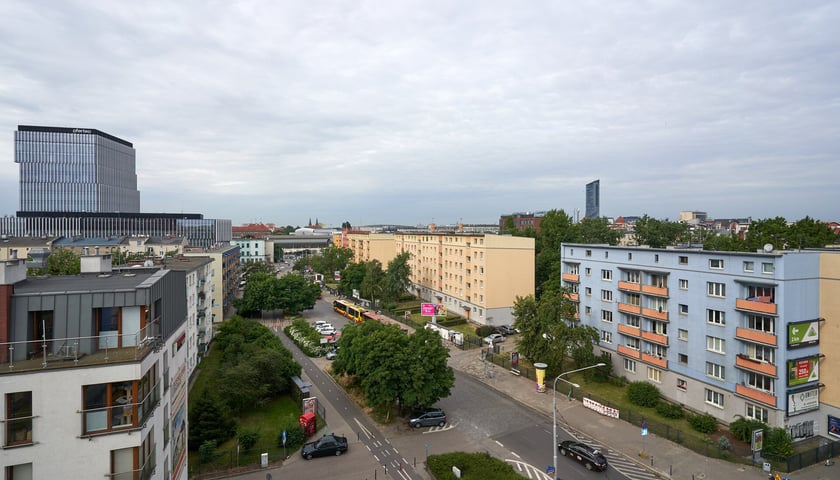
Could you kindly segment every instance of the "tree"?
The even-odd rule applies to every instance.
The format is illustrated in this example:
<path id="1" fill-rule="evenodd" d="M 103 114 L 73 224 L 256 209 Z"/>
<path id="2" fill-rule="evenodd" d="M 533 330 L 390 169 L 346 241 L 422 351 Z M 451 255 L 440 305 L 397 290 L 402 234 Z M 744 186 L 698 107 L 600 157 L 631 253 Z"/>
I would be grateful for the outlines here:
<path id="1" fill-rule="evenodd" d="M 575 225 L 580 242 L 585 243 L 592 244 L 596 243 L 601 244 L 617 245 L 622 233 L 611 228 L 608 220 L 602 216 L 596 218 L 585 218 L 580 222 Z"/>
<path id="2" fill-rule="evenodd" d="M 724 251 L 746 251 L 747 249 L 745 240 L 740 239 L 735 233 L 731 233 L 728 235 L 710 235 L 703 243 L 703 250 Z"/>
<path id="3" fill-rule="evenodd" d="M 41 275 L 45 274 L 54 275 L 78 275 L 81 271 L 81 256 L 74 253 L 71 249 L 58 248 L 53 250 L 47 258 L 47 263 L 46 268 L 40 269 L 31 269 L 30 273 L 34 275 Z"/>
<path id="4" fill-rule="evenodd" d="M 504 234 L 515 235 L 519 232 L 515 224 L 514 218 L 511 215 L 505 218 L 503 225 L 501 229 L 500 234 Z"/>
<path id="5" fill-rule="evenodd" d="M 789 226 L 788 240 L 790 248 L 822 248 L 837 243 L 838 237 L 826 223 L 818 221 L 807 216 Z"/>
<path id="6" fill-rule="evenodd" d="M 673 222 L 666 220 L 660 220 L 644 215 L 635 222 L 634 229 L 637 244 L 642 245 L 647 245 L 653 248 L 665 248 L 666 246 L 675 245 L 688 229 L 688 225 L 680 222 Z"/>
<path id="7" fill-rule="evenodd" d="M 366 267 L 364 263 L 349 263 L 341 273 L 341 277 L 337 288 L 340 293 L 346 296 L 351 296 L 354 289 L 359 290 L 365 277 Z"/>
<path id="8" fill-rule="evenodd" d="M 788 230 L 787 222 L 782 216 L 769 219 L 764 219 L 751 222 L 749 229 L 746 235 L 746 248 L 750 251 L 756 251 L 761 249 L 766 244 L 770 244 L 776 249 L 784 249 L 788 242 Z"/>
<path id="9" fill-rule="evenodd" d="M 429 329 L 418 329 L 409 338 L 407 350 L 414 360 L 409 359 L 408 369 L 403 376 L 400 395 L 401 399 L 401 405 L 414 408 L 428 407 L 440 399 L 449 396 L 455 380 L 452 368 L 447 365 L 448 349 L 442 344 L 440 335 Z"/>
<path id="10" fill-rule="evenodd" d="M 321 294 L 320 287 L 316 284 L 306 280 L 303 276 L 295 274 L 285 275 L 279 279 L 274 275 L 259 271 L 250 275 L 242 297 L 236 301 L 236 308 L 243 314 L 254 314 L 264 310 L 271 310 L 282 309 L 284 314 L 295 315 L 306 309 L 312 308 Z"/>
<path id="11" fill-rule="evenodd" d="M 410 285 L 411 268 L 409 261 L 411 256 L 409 252 L 402 252 L 389 262 L 384 279 L 384 284 L 382 290 L 384 299 L 395 303 L 403 293 L 406 292 Z"/>
<path id="12" fill-rule="evenodd" d="M 360 293 L 363 297 L 374 301 L 378 298 L 382 298 L 382 290 L 383 288 L 385 275 L 380 262 L 377 260 L 372 260 L 365 263 L 365 275 L 360 288 Z"/>
<path id="13" fill-rule="evenodd" d="M 234 435 L 236 427 L 236 421 L 226 409 L 216 396 L 205 394 L 200 396 L 189 410 L 189 446 L 191 450 L 196 450 L 207 441 L 213 441 L 220 444 Z"/>
<path id="14" fill-rule="evenodd" d="M 537 254 L 547 251 L 554 251 L 559 252 L 561 244 L 571 242 L 578 241 L 578 237 L 573 224 L 573 219 L 562 210 L 549 210 L 543 217 L 540 222 L 540 233 L 537 238 L 536 244 Z"/>
<path id="15" fill-rule="evenodd" d="M 344 229 L 350 230 L 352 228 L 351 223 L 352 222 L 346 221 L 341 224 L 341 228 Z"/>

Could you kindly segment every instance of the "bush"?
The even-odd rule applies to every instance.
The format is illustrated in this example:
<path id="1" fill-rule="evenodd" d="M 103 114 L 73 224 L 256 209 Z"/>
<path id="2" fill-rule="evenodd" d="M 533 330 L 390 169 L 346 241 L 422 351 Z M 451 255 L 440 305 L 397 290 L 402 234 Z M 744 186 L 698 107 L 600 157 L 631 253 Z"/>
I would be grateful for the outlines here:
<path id="1" fill-rule="evenodd" d="M 723 451 L 729 450 L 731 448 L 731 444 L 729 440 L 725 436 L 721 436 L 718 441 L 718 448 Z"/>
<path id="2" fill-rule="evenodd" d="M 693 429 L 701 433 L 710 434 L 716 432 L 718 428 L 717 420 L 711 414 L 700 414 L 698 415 L 691 415 L 687 418 L 689 423 Z"/>
<path id="3" fill-rule="evenodd" d="M 517 473 L 511 465 L 500 459 L 494 458 L 485 453 L 452 452 L 438 455 L 429 455 L 427 465 L 434 478 L 443 479 L 454 479 L 452 472 L 452 466 L 457 466 L 461 471 L 464 478 L 506 480 L 521 480 L 522 476 Z"/>
<path id="4" fill-rule="evenodd" d="M 657 413 L 666 418 L 673 419 L 678 419 L 683 417 L 684 413 L 681 405 L 667 402 L 661 401 L 657 404 L 656 409 Z"/>
<path id="5" fill-rule="evenodd" d="M 199 452 L 199 459 L 201 463 L 209 463 L 213 461 L 215 457 L 215 450 L 217 445 L 215 441 L 207 440 L 201 444 L 198 450 Z"/>
<path id="6" fill-rule="evenodd" d="M 483 338 L 489 335 L 494 332 L 494 327 L 487 325 L 483 325 L 476 328 L 476 335 L 482 338 Z"/>
<path id="7" fill-rule="evenodd" d="M 634 381 L 629 384 L 627 388 L 627 399 L 633 404 L 644 407 L 655 407 L 658 403 L 660 399 L 660 394 L 657 387 L 645 381 Z"/>
<path id="8" fill-rule="evenodd" d="M 750 443 L 752 440 L 752 432 L 760 428 L 766 432 L 768 430 L 768 426 L 762 422 L 758 420 L 742 417 L 740 417 L 729 424 L 729 429 L 735 438 L 741 441 Z"/>
<path id="9" fill-rule="evenodd" d="M 305 443 L 305 436 L 298 420 L 291 418 L 285 421 L 282 429 L 276 440 L 278 446 L 283 447 L 282 435 L 282 431 L 286 431 L 286 445 L 287 450 L 294 450 L 301 446 Z"/>
<path id="10" fill-rule="evenodd" d="M 251 450 L 256 444 L 259 438 L 259 434 L 257 431 L 248 429 L 243 431 L 239 433 L 237 437 L 239 444 L 243 451 L 247 452 Z"/>
<path id="11" fill-rule="evenodd" d="M 781 460 L 790 456 L 794 453 L 792 437 L 788 433 L 786 429 L 777 427 L 771 428 L 765 432 L 763 443 L 762 455 L 768 458 Z"/>

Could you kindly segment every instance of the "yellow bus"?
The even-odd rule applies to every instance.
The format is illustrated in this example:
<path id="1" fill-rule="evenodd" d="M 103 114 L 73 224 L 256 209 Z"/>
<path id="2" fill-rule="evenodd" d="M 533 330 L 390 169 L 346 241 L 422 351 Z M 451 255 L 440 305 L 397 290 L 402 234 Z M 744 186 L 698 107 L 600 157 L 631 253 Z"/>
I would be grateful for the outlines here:
<path id="1" fill-rule="evenodd" d="M 345 316 L 350 319 L 357 323 L 359 323 L 365 320 L 365 315 L 366 309 L 363 307 L 355 305 L 347 307 L 347 312 Z"/>

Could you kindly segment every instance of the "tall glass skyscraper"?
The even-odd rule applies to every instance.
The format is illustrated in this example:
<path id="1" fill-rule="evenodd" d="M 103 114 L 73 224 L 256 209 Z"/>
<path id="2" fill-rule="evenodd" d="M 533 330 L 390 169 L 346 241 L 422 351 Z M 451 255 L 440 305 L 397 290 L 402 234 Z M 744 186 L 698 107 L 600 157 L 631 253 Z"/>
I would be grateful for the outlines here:
<path id="1" fill-rule="evenodd" d="M 587 184 L 586 185 L 586 204 L 585 217 L 591 219 L 600 217 L 600 180 L 596 180 Z"/>
<path id="2" fill-rule="evenodd" d="M 49 212 L 140 213 L 140 193 L 137 186 L 135 151 L 131 143 L 95 129 L 69 128 L 20 125 L 15 133 L 15 162 L 20 164 L 20 212 Z"/>

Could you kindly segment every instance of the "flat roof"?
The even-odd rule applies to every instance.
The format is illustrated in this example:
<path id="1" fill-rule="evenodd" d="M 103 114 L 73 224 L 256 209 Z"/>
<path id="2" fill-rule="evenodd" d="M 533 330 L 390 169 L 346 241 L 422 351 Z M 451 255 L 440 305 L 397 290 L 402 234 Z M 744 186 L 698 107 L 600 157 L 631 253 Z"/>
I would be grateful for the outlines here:
<path id="1" fill-rule="evenodd" d="M 105 292 L 123 290 L 134 290 L 143 286 L 147 281 L 151 284 L 155 283 L 160 276 L 166 273 L 163 269 L 155 272 L 142 271 L 136 272 L 114 272 L 103 274 L 91 273 L 63 276 L 48 276 L 30 277 L 14 285 L 14 296 L 31 295 L 42 295 L 52 293 L 91 292 Z"/>

